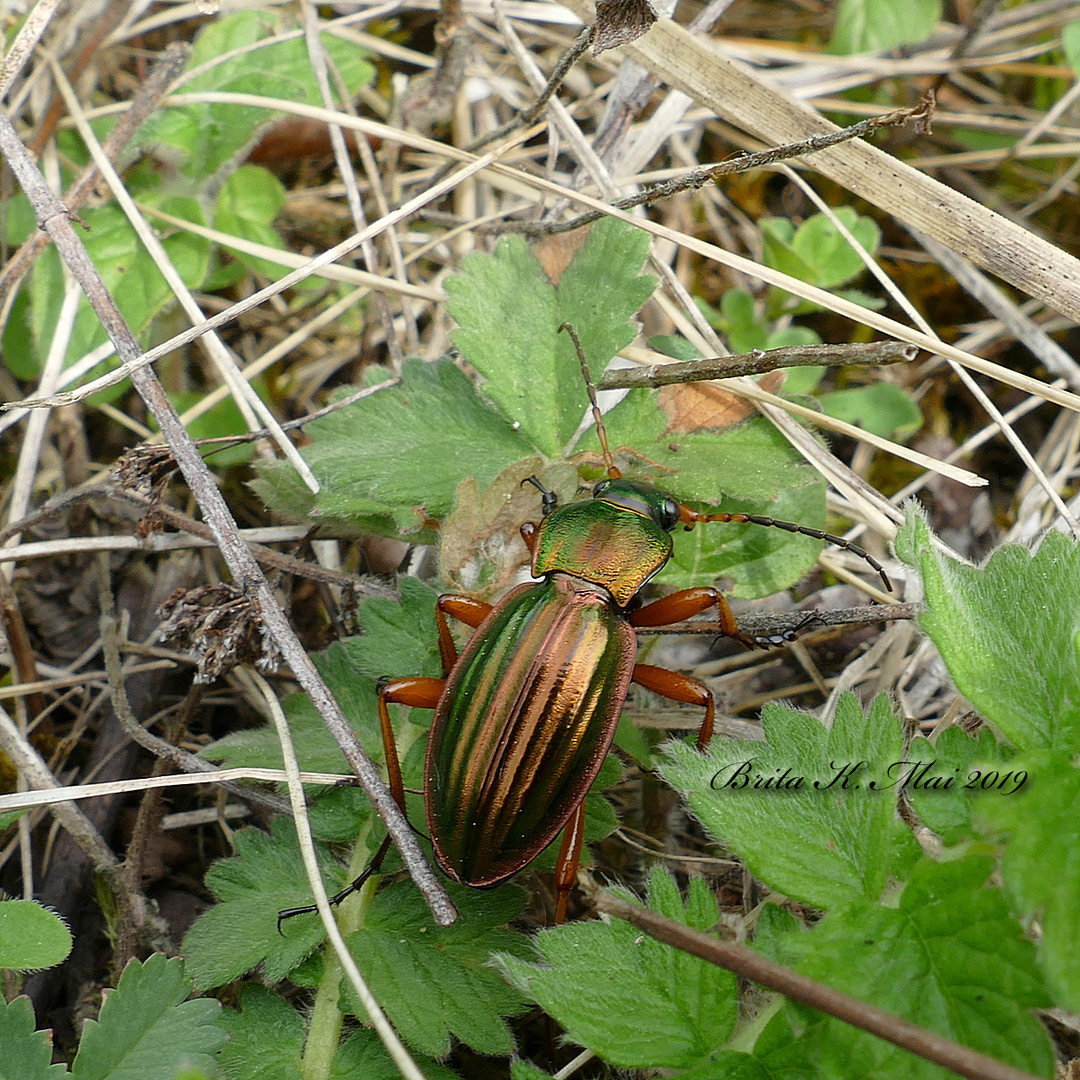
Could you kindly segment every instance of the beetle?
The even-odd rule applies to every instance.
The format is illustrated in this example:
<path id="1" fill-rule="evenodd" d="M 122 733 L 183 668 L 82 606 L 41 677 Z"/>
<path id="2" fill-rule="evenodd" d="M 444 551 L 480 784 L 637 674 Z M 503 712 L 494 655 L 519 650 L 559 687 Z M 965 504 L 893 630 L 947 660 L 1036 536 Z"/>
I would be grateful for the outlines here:
<path id="1" fill-rule="evenodd" d="M 404 790 L 388 708 L 390 702 L 435 710 L 427 745 L 424 795 L 426 824 L 437 863 L 452 880 L 481 889 L 496 886 L 524 868 L 567 827 L 556 865 L 556 921 L 563 922 L 582 844 L 585 798 L 609 750 L 630 685 L 634 682 L 664 697 L 705 709 L 696 745 L 703 750 L 713 733 L 714 705 L 712 691 L 693 677 L 636 661 L 636 629 L 674 624 L 716 608 L 722 633 L 750 647 L 766 647 L 794 639 L 796 629 L 770 638 L 742 635 L 724 596 L 712 587 L 687 588 L 642 605 L 640 592 L 673 555 L 672 530 L 710 522 L 739 522 L 779 528 L 830 542 L 863 557 L 892 589 L 884 569 L 869 553 L 840 537 L 788 522 L 742 513 L 699 513 L 653 485 L 623 477 L 613 461 L 584 353 L 574 328 L 563 324 L 573 340 L 584 375 L 607 474 L 587 498 L 561 507 L 535 476 L 527 479 L 542 493 L 542 521 L 521 526 L 535 580 L 515 587 L 493 606 L 463 595 L 442 595 L 436 605 L 436 621 L 444 678 L 414 677 L 381 680 L 378 706 L 391 792 L 404 807 Z M 379 867 L 390 842 L 387 838 L 367 871 L 331 900 L 339 903 Z M 474 630 L 460 655 L 450 632 L 450 617 Z M 293 908 L 281 913 L 279 920 L 313 908 Z"/>

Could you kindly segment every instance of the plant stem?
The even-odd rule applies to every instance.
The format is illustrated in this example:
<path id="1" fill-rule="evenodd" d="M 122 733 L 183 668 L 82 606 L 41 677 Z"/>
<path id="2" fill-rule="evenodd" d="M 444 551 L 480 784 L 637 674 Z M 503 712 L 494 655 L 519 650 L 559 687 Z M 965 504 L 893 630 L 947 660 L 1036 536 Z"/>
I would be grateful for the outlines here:
<path id="1" fill-rule="evenodd" d="M 301 1080 L 327 1080 L 339 1045 L 343 1022 L 343 1014 L 340 1006 L 341 982 L 344 973 L 340 962 L 332 949 L 326 949 L 325 954 L 325 967 L 316 995 L 301 1062 Z M 343 936 L 347 937 L 363 925 L 377 878 L 366 883 L 361 890 L 347 898 L 338 908 L 338 922 Z M 371 858 L 370 835 L 373 823 L 370 817 L 355 841 L 347 873 L 350 881 L 358 876 Z"/>

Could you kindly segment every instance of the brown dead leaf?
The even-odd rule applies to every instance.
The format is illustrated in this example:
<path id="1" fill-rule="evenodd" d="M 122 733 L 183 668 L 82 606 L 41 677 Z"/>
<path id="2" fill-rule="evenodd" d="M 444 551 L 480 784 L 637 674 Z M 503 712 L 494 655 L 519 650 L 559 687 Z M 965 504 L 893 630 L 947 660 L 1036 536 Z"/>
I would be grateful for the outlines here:
<path id="1" fill-rule="evenodd" d="M 659 403 L 669 419 L 668 433 L 688 433 L 704 429 L 720 429 L 729 427 L 753 415 L 756 411 L 754 404 L 714 383 L 677 383 L 659 389 Z M 761 388 L 771 393 L 777 393 L 783 385 L 785 374 L 781 369 L 766 373 L 759 381 Z"/>
<path id="2" fill-rule="evenodd" d="M 564 233 L 546 236 L 535 247 L 534 252 L 546 274 L 553 284 L 558 284 L 562 274 L 584 244 L 590 230 L 586 228 Z"/>

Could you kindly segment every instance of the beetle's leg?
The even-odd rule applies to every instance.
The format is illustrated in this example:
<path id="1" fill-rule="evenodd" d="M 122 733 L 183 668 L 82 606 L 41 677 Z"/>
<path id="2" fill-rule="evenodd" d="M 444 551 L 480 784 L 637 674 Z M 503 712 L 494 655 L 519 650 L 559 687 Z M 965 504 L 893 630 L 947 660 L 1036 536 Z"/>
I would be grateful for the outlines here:
<path id="1" fill-rule="evenodd" d="M 536 537 L 538 532 L 538 528 L 536 524 L 532 522 L 524 522 L 520 528 L 520 533 L 530 554 L 534 551 Z"/>
<path id="2" fill-rule="evenodd" d="M 450 673 L 457 659 L 457 650 L 450 632 L 447 615 L 452 617 L 474 629 L 478 627 L 492 610 L 492 606 L 469 597 L 455 594 L 446 594 L 439 597 L 436 608 L 436 619 L 438 630 L 440 652 L 445 675 Z"/>
<path id="3" fill-rule="evenodd" d="M 574 811 L 564 829 L 563 839 L 556 863 L 555 882 L 557 893 L 555 922 L 560 925 L 566 921 L 566 912 L 569 895 L 575 883 L 583 839 L 585 815 L 585 806 L 583 800 Z"/>
<path id="4" fill-rule="evenodd" d="M 629 614 L 629 622 L 636 627 L 651 627 L 667 625 L 689 619 L 715 606 L 718 611 L 721 633 L 738 640 L 748 647 L 754 647 L 758 642 L 740 632 L 725 597 L 715 589 L 706 586 L 682 590 L 665 596 Z"/>
<path id="5" fill-rule="evenodd" d="M 737 640 L 749 648 L 767 648 L 779 646 L 795 640 L 795 633 L 817 616 L 810 616 L 793 629 L 777 635 L 764 636 L 760 635 L 749 636 L 740 632 L 725 597 L 712 587 L 699 587 L 682 590 L 665 596 L 629 614 L 628 619 L 634 627 L 649 627 L 662 626 L 686 620 L 704 612 L 714 605 L 718 612 L 721 633 Z"/>
<path id="6" fill-rule="evenodd" d="M 633 668 L 632 681 L 666 698 L 682 703 L 702 706 L 706 711 L 699 730 L 697 745 L 699 751 L 703 751 L 713 736 L 715 706 L 712 692 L 701 682 L 689 676 L 653 665 L 637 664 Z"/>
<path id="7" fill-rule="evenodd" d="M 405 794 L 399 760 L 387 703 L 398 703 L 414 707 L 435 709 L 445 684 L 445 679 L 414 677 L 395 680 L 380 680 L 377 691 L 377 706 L 384 747 L 390 792 L 404 814 L 405 808 Z M 369 877 L 379 871 L 392 841 L 388 834 L 384 839 L 376 853 L 363 872 L 342 890 L 329 899 L 330 906 L 335 906 L 360 889 Z M 281 910 L 278 914 L 278 930 L 280 934 L 282 921 L 297 915 L 317 911 L 315 904 Z"/>

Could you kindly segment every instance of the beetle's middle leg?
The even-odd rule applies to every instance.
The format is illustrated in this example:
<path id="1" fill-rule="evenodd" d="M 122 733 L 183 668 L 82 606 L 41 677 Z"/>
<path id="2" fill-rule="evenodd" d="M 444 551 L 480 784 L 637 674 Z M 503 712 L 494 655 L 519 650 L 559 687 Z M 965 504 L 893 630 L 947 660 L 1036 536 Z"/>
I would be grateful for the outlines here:
<path id="1" fill-rule="evenodd" d="M 699 751 L 703 751 L 713 736 L 715 707 L 713 694 L 704 684 L 690 676 L 664 668 L 645 664 L 635 664 L 632 676 L 632 681 L 670 700 L 703 707 L 706 712 L 699 729 L 697 747 Z"/>

